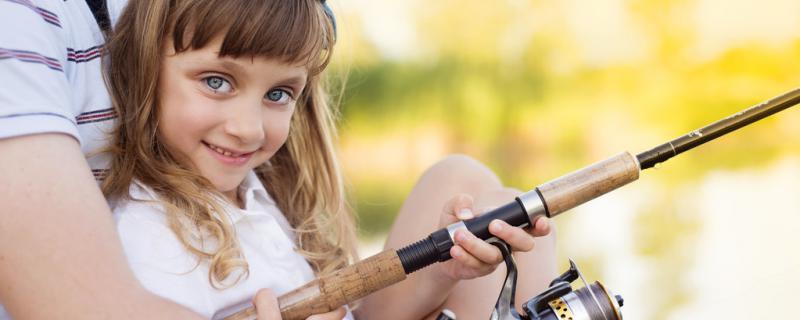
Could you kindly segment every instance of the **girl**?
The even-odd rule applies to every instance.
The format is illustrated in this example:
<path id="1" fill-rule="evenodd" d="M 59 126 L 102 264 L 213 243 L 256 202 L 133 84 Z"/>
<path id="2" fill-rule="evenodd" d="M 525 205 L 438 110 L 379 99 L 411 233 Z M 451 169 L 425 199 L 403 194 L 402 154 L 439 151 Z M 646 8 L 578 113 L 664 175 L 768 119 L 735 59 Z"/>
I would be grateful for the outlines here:
<path id="1" fill-rule="evenodd" d="M 295 288 L 318 276 L 342 267 L 356 259 L 354 222 L 345 200 L 340 171 L 334 155 L 334 117 L 323 90 L 321 78 L 335 41 L 332 16 L 320 0 L 192 0 L 130 1 L 107 44 L 107 80 L 119 122 L 110 145 L 111 167 L 101 187 L 112 205 L 123 246 L 134 273 L 146 288 L 208 317 L 225 307 L 250 298 L 262 287 L 256 302 L 260 319 L 280 317 L 273 296 Z M 386 301 L 408 310 L 389 318 L 418 318 L 437 312 L 440 306 L 469 306 L 479 301 L 487 315 L 496 296 L 461 299 L 454 305 L 447 300 L 460 281 L 490 274 L 501 261 L 499 250 L 467 233 L 459 233 L 452 253 L 455 259 L 420 272 L 407 282 L 364 301 L 358 318 L 373 319 L 388 317 L 377 306 Z M 394 233 L 410 234 L 454 221 L 457 212 L 462 219 L 471 217 L 472 197 L 461 193 L 484 194 L 501 188 L 494 176 L 466 158 L 453 157 L 426 175 L 449 174 L 479 178 L 455 180 L 460 189 L 442 190 L 450 200 L 443 215 L 421 227 L 412 222 L 399 221 Z M 520 251 L 532 250 L 533 235 L 496 221 L 493 233 Z M 422 221 L 430 220 L 430 206 L 441 208 L 446 201 L 429 195 L 412 195 L 406 204 L 424 207 Z M 544 236 L 549 230 L 544 219 L 531 233 Z M 346 313 L 344 308 L 321 316 L 340 320 Z M 440 185 L 452 177 L 432 177 L 429 184 Z M 414 214 L 400 213 L 401 221 Z"/>

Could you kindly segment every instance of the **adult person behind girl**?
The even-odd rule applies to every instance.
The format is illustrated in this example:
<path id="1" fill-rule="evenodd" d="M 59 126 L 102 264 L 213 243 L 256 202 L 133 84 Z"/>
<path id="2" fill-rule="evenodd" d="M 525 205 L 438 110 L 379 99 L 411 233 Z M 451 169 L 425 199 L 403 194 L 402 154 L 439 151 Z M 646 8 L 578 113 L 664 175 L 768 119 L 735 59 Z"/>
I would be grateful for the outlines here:
<path id="1" fill-rule="evenodd" d="M 269 287 L 278 295 L 355 261 L 355 226 L 348 210 L 334 149 L 334 118 L 322 86 L 322 75 L 335 42 L 332 22 L 319 1 L 222 0 L 188 1 L 132 1 L 125 10 L 108 45 L 108 81 L 114 107 L 121 119 L 110 143 L 111 167 L 101 189 L 112 203 L 125 252 L 137 278 L 146 288 L 208 317 L 227 306 L 252 297 L 259 288 Z M 413 274 L 410 280 L 363 301 L 357 315 L 363 319 L 418 319 L 438 311 L 443 305 L 459 310 L 478 308 L 477 318 L 487 317 L 495 299 L 500 280 L 488 278 L 497 287 L 455 296 L 461 281 L 491 274 L 502 260 L 499 250 L 466 232 L 458 232 L 450 261 Z M 464 157 L 453 157 L 431 168 L 408 200 L 389 243 L 401 241 L 410 234 L 427 231 L 472 216 L 472 196 L 456 194 L 469 191 L 482 199 L 494 195 L 489 204 L 513 199 L 488 169 Z M 519 251 L 530 251 L 534 244 L 533 235 L 497 220 L 489 230 Z M 280 317 L 273 297 L 257 302 L 259 315 Z M 546 220 L 540 220 L 532 234 L 545 235 L 550 230 Z M 343 317 L 343 309 L 322 316 L 333 319 Z M 440 188 L 435 193 L 419 194 L 430 186 Z M 547 280 L 553 273 L 545 269 L 541 277 Z M 545 266 L 553 260 L 542 259 L 536 262 Z M 403 312 L 386 313 L 395 307 Z"/>
<path id="2" fill-rule="evenodd" d="M 197 319 L 201 318 L 187 309 L 151 293 L 138 284 L 126 261 L 107 205 L 93 176 L 102 174 L 107 165 L 101 157 L 86 157 L 105 145 L 105 131 L 111 128 L 114 118 L 100 71 L 100 54 L 104 42 L 103 35 L 85 0 L 52 1 L 24 0 L 0 0 L 0 155 L 0 306 L 0 318 L 6 317 L 3 307 L 17 319 Z M 108 0 L 111 21 L 115 18 L 125 0 Z"/>

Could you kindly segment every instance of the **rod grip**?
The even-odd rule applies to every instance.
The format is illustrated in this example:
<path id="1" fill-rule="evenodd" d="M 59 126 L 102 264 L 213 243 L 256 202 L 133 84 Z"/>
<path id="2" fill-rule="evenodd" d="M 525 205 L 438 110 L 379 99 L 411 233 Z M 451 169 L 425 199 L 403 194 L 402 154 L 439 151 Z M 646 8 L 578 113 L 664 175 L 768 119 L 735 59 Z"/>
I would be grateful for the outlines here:
<path id="1" fill-rule="evenodd" d="M 386 250 L 328 275 L 314 280 L 294 290 L 280 296 L 278 300 L 283 320 L 303 320 L 312 315 L 329 312 L 349 303 L 353 302 L 369 294 L 405 279 L 406 275 L 397 253 L 393 250 Z M 256 309 L 250 305 L 244 309 L 220 318 L 227 320 L 255 319 Z"/>
<path id="2" fill-rule="evenodd" d="M 626 151 L 605 160 L 601 161 L 545 183 L 537 187 L 545 204 L 549 217 L 553 217 L 561 213 L 638 179 L 640 170 L 639 165 L 635 157 Z"/>

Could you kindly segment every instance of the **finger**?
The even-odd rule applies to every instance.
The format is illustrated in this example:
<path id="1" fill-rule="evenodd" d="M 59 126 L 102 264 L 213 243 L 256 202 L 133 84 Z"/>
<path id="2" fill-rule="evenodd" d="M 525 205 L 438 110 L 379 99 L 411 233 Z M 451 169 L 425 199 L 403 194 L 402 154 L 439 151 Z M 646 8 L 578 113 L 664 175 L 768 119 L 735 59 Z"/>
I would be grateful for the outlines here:
<path id="1" fill-rule="evenodd" d="M 449 225 L 460 220 L 470 219 L 474 217 L 473 208 L 472 210 L 474 199 L 469 194 L 458 194 L 447 202 L 444 207 L 440 222 L 441 226 Z"/>
<path id="2" fill-rule="evenodd" d="M 458 246 L 454 246 L 450 248 L 450 253 L 454 260 L 468 268 L 474 270 L 478 274 L 487 274 L 494 270 L 495 265 L 486 263 L 478 259 L 474 256 L 468 252 L 462 247 Z"/>
<path id="3" fill-rule="evenodd" d="M 253 299 L 253 303 L 256 308 L 257 314 L 257 319 L 262 320 L 270 320 L 281 319 L 280 311 L 277 299 L 273 293 L 270 289 L 260 289 L 257 293 Z"/>
<path id="4" fill-rule="evenodd" d="M 496 219 L 489 223 L 489 232 L 506 243 L 511 246 L 512 250 L 519 251 L 531 251 L 534 247 L 535 244 L 533 236 L 521 228 L 512 226 L 502 220 Z"/>
<path id="5" fill-rule="evenodd" d="M 546 217 L 540 217 L 534 222 L 534 227 L 531 233 L 535 237 L 539 237 L 548 235 L 551 231 L 551 220 Z"/>
<path id="6" fill-rule="evenodd" d="M 464 230 L 457 230 L 455 233 L 455 244 L 461 247 L 469 254 L 483 263 L 494 265 L 503 261 L 502 254 L 498 248 L 478 238 L 471 233 Z"/>
<path id="7" fill-rule="evenodd" d="M 344 318 L 346 314 L 346 310 L 344 306 L 330 312 L 322 314 L 313 315 L 307 318 L 306 320 L 340 320 Z"/>

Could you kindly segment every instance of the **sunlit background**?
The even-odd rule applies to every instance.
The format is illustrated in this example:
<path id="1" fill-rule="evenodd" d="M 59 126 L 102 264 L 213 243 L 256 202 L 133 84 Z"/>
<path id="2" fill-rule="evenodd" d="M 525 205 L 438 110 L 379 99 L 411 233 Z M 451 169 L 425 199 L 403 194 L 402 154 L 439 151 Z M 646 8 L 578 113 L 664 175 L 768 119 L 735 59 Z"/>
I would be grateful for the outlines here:
<path id="1" fill-rule="evenodd" d="M 423 170 L 449 153 L 465 153 L 487 164 L 509 185 L 526 190 L 548 180 L 623 151 L 637 153 L 784 92 L 800 86 L 800 0 L 563 0 L 559 1 L 485 0 L 330 0 L 339 20 L 339 45 L 333 62 L 334 75 L 349 74 L 342 97 L 341 153 L 359 216 L 363 255 L 378 251 L 401 203 Z M 625 297 L 625 319 L 746 319 L 793 318 L 785 314 L 800 296 L 800 249 L 800 107 L 788 110 L 680 156 L 653 170 L 645 171 L 639 181 L 557 217 L 560 269 L 566 269 L 568 256 L 575 259 L 589 279 L 597 279 Z"/>

